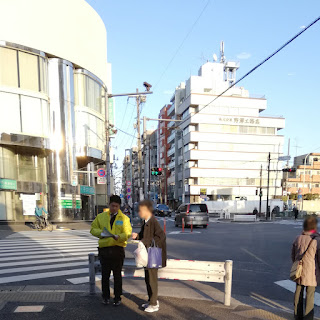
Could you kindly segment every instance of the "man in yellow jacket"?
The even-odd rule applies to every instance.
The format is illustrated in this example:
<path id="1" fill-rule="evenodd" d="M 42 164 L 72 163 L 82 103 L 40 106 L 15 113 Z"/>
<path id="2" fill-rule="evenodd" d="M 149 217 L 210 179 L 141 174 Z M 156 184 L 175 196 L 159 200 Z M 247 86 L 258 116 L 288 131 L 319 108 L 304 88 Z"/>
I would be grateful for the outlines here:
<path id="1" fill-rule="evenodd" d="M 110 292 L 109 279 L 112 270 L 114 279 L 114 296 L 115 294 L 113 305 L 118 307 L 121 303 L 122 287 L 122 276 L 121 274 L 125 256 L 125 248 L 127 244 L 127 241 L 131 235 L 132 231 L 130 220 L 127 216 L 123 214 L 120 208 L 121 201 L 120 197 L 116 195 L 112 195 L 110 198 L 110 209 L 104 209 L 104 212 L 98 215 L 92 223 L 90 232 L 94 236 L 99 238 L 99 258 L 101 263 L 102 273 L 102 296 L 104 304 L 110 304 Z"/>

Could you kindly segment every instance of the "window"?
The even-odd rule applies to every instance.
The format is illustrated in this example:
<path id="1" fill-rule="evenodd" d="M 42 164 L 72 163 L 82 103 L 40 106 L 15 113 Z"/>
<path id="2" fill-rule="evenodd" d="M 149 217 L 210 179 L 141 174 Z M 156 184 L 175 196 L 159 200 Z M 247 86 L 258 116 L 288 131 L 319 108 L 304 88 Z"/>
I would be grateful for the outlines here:
<path id="1" fill-rule="evenodd" d="M 207 205 L 205 204 L 190 204 L 189 207 L 189 212 L 200 212 L 204 213 L 205 212 L 206 214 L 207 210 Z"/>
<path id="2" fill-rule="evenodd" d="M 88 77 L 86 77 L 86 106 L 100 113 L 102 113 L 101 106 L 101 94 L 102 86 L 92 79 Z"/>
<path id="3" fill-rule="evenodd" d="M 40 76 L 40 91 L 44 93 L 46 93 L 48 92 L 47 75 L 47 63 L 46 59 L 39 57 Z"/>
<path id="4" fill-rule="evenodd" d="M 17 58 L 17 52 L 14 50 L 6 48 L 0 47 L 0 85 L 16 87 L 18 87 L 18 79 Z"/>
<path id="5" fill-rule="evenodd" d="M 19 66 L 20 84 L 20 88 L 28 90 L 37 91 L 39 91 L 39 84 L 38 63 L 38 56 L 30 54 L 23 52 L 19 52 Z"/>
<path id="6" fill-rule="evenodd" d="M 19 95 L 1 92 L 0 93 L 0 115 L 1 113 L 0 120 L 0 127 L 1 131 L 8 134 L 21 132 L 20 117 Z"/>
<path id="7" fill-rule="evenodd" d="M 39 99 L 25 96 L 21 96 L 21 106 L 22 128 L 22 132 L 26 134 L 35 135 L 42 135 L 43 130 L 42 129 L 42 120 L 41 103 L 40 105 L 41 100 Z"/>

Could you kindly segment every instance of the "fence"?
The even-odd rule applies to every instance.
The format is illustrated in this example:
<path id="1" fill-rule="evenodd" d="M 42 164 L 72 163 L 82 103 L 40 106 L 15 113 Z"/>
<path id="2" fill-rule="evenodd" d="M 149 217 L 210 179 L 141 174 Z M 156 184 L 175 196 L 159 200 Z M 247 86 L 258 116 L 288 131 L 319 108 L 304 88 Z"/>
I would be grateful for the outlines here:
<path id="1" fill-rule="evenodd" d="M 206 282 L 223 283 L 225 284 L 224 289 L 224 305 L 230 306 L 231 302 L 232 278 L 233 260 L 227 260 L 224 262 L 213 262 L 203 261 L 185 260 L 167 259 L 167 267 L 159 269 L 158 276 L 160 279 L 175 280 L 186 280 Z M 89 256 L 89 276 L 90 294 L 95 294 L 96 290 L 96 274 L 101 273 L 101 267 L 99 259 L 96 254 L 90 253 Z M 125 260 L 123 271 L 123 277 L 144 277 L 144 269 L 136 267 L 133 258 L 132 261 L 128 260 Z"/>

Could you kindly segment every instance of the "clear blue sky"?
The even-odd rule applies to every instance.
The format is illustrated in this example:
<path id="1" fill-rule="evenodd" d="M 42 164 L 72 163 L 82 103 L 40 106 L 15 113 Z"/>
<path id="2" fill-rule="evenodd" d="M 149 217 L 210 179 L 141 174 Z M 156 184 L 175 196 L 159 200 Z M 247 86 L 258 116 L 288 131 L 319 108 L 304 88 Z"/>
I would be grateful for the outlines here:
<path id="1" fill-rule="evenodd" d="M 237 78 L 244 74 L 313 20 L 320 15 L 320 1 L 275 0 L 267 1 L 242 0 L 220 1 L 209 0 L 208 6 L 163 77 L 159 80 L 169 62 L 206 4 L 208 0 L 133 1 L 87 0 L 104 20 L 108 34 L 108 60 L 112 63 L 113 73 L 113 93 L 132 92 L 138 87 L 142 89 L 143 80 L 155 85 L 153 96 L 149 98 L 143 109 L 143 115 L 156 117 L 161 107 L 169 101 L 175 87 L 191 75 L 196 75 L 200 65 L 207 59 L 212 59 L 212 53 L 219 54 L 219 44 L 222 39 L 225 43 L 225 54 L 227 59 L 240 61 L 240 67 Z M 285 135 L 286 144 L 291 137 L 291 155 L 307 153 L 320 147 L 320 130 L 319 126 L 320 116 L 320 21 L 262 67 L 243 81 L 241 85 L 253 93 L 266 95 L 268 102 L 268 108 L 265 113 L 269 115 L 283 115 L 286 119 L 286 129 L 278 132 Z M 116 125 L 129 133 L 134 133 L 133 124 L 134 99 L 127 104 L 127 98 L 116 98 Z M 113 145 L 118 146 L 116 154 L 119 158 L 118 166 L 121 166 L 125 148 L 132 146 L 132 138 L 119 133 Z"/>

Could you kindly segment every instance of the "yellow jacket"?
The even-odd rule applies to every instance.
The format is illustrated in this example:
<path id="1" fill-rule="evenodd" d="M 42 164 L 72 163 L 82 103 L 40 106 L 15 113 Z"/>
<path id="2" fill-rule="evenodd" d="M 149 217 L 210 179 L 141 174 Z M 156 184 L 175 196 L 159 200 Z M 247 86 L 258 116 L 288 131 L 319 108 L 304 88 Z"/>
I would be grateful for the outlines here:
<path id="1" fill-rule="evenodd" d="M 132 229 L 130 219 L 119 210 L 111 230 L 110 223 L 110 209 L 105 209 L 103 213 L 98 214 L 94 221 L 92 222 L 91 227 L 90 233 L 94 236 L 99 238 L 99 248 L 107 247 L 116 246 L 126 247 L 127 241 L 130 237 L 132 233 Z M 120 236 L 118 240 L 114 240 L 113 238 L 103 238 L 99 235 L 103 232 L 104 227 L 112 234 Z"/>

